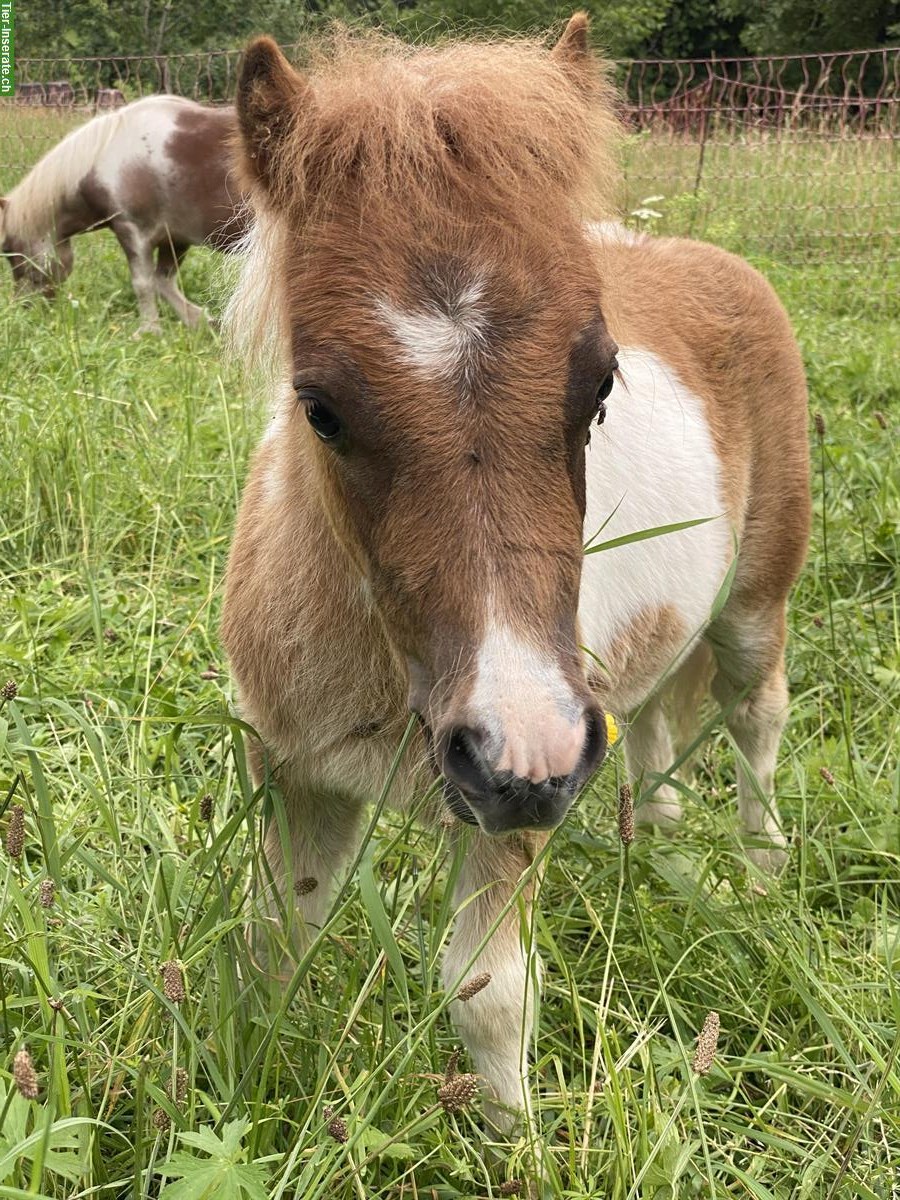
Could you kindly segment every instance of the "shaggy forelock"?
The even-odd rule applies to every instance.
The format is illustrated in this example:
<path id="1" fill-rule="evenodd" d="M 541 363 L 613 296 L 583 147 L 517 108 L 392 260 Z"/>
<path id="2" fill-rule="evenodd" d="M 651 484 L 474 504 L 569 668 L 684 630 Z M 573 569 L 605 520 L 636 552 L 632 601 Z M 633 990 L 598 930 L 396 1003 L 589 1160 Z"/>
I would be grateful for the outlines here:
<path id="1" fill-rule="evenodd" d="M 587 217 L 609 213 L 617 186 L 617 137 L 620 127 L 606 66 L 590 56 L 576 62 L 559 60 L 540 39 L 453 41 L 430 47 L 411 47 L 390 36 L 337 29 L 313 47 L 264 184 L 247 162 L 244 169 L 258 219 L 247 240 L 242 275 L 226 319 L 241 353 L 278 371 L 286 348 L 286 311 L 277 281 L 299 246 L 315 244 L 316 228 L 336 222 L 355 232 L 373 228 L 373 254 L 389 230 L 394 252 L 404 242 L 412 255 L 417 245 L 449 236 L 464 246 L 470 231 L 484 247 L 486 231 L 493 229 L 501 243 L 522 233 L 543 244 Z"/>
<path id="2" fill-rule="evenodd" d="M 532 218 L 576 205 L 590 207 L 594 187 L 608 196 L 614 178 L 615 131 L 618 125 L 604 66 L 591 58 L 577 64 L 559 62 L 541 41 L 525 39 L 450 42 L 432 47 L 411 47 L 389 36 L 338 29 L 313 48 L 306 73 L 307 93 L 290 116 L 291 127 L 274 165 L 278 199 L 307 221 L 341 208 L 348 198 L 361 210 L 402 202 L 405 213 L 421 224 L 446 218 L 449 191 L 455 198 L 454 218 L 475 220 Z"/>

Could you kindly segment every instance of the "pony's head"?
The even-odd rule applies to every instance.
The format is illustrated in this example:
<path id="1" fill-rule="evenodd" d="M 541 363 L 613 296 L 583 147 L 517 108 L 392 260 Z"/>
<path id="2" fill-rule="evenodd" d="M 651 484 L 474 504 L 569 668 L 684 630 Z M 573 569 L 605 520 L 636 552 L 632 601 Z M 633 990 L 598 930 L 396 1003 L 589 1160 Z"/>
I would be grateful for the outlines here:
<path id="1" fill-rule="evenodd" d="M 333 529 L 358 571 L 408 672 L 410 708 L 421 716 L 453 809 L 490 832 L 557 825 L 606 750 L 605 722 L 587 687 L 577 623 L 585 494 L 585 446 L 611 385 L 617 349 L 603 323 L 599 283 L 582 224 L 590 186 L 611 178 L 610 139 L 616 127 L 606 83 L 589 50 L 586 17 L 578 14 L 552 51 L 535 42 L 462 43 L 415 51 L 383 39 L 343 37 L 303 75 L 293 69 L 270 39 L 259 39 L 246 51 L 238 92 L 241 169 L 257 213 L 255 240 L 233 310 L 232 324 L 275 327 L 295 405 L 281 432 L 284 452 L 307 462 Z"/>
<path id="2" fill-rule="evenodd" d="M 67 279 L 73 267 L 73 253 L 69 239 L 57 241 L 52 232 L 28 237 L 17 221 L 10 197 L 0 197 L 0 253 L 10 264 L 16 289 L 21 294 L 40 294 L 49 298 L 53 296 L 58 285 Z"/>

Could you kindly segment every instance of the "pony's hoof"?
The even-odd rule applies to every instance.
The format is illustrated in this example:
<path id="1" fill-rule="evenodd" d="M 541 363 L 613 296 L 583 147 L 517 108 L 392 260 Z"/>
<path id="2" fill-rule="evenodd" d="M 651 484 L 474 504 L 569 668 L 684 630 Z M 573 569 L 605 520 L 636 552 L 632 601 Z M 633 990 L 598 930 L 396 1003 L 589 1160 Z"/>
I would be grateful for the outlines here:
<path id="1" fill-rule="evenodd" d="M 773 842 L 768 845 L 759 845 L 746 847 L 747 858 L 760 872 L 771 877 L 776 877 L 782 873 L 789 860 L 789 854 L 784 845 Z"/>

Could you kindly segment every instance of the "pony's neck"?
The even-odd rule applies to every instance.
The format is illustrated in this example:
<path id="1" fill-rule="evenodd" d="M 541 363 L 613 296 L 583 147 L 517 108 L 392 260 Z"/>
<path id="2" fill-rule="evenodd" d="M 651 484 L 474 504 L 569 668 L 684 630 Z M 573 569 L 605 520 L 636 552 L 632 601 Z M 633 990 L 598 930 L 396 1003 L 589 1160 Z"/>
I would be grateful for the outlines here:
<path id="1" fill-rule="evenodd" d="M 71 188 L 53 186 L 53 190 L 43 191 L 42 169 L 43 161 L 8 195 L 6 227 L 7 233 L 29 246 L 52 236 L 60 236 L 60 219 L 71 193 Z"/>
<path id="2" fill-rule="evenodd" d="M 65 209 L 72 201 L 82 180 L 90 171 L 118 125 L 121 114 L 113 113 L 96 118 L 71 132 L 40 160 L 7 197 L 6 232 L 27 242 L 39 240 L 49 235 L 66 236 L 59 226 Z"/>

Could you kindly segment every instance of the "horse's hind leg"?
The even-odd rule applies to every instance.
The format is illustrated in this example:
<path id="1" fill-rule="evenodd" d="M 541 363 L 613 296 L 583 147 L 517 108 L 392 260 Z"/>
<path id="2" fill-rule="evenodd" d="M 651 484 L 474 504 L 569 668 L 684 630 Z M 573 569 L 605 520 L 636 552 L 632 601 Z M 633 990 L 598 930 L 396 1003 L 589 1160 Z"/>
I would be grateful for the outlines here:
<path id="1" fill-rule="evenodd" d="M 159 245 L 157 253 L 156 286 L 159 296 L 168 302 L 182 321 L 189 327 L 195 327 L 203 318 L 203 309 L 186 298 L 179 288 L 177 282 L 177 273 L 189 247 L 185 245 L 178 245 L 167 241 Z"/>
<path id="2" fill-rule="evenodd" d="M 137 299 L 141 322 L 139 332 L 160 332 L 156 299 L 155 272 L 153 257 L 153 247 L 150 241 L 137 226 L 129 221 L 117 220 L 112 223 L 113 230 L 128 260 L 134 292 Z"/>
<path id="3" fill-rule="evenodd" d="M 788 692 L 784 665 L 785 605 L 783 601 L 761 610 L 729 605 L 707 633 L 718 667 L 712 686 L 713 695 L 723 710 L 725 723 L 738 750 L 737 781 L 739 820 L 749 841 L 748 856 L 761 867 L 775 872 L 786 863 L 786 841 L 774 796 L 774 779 L 777 756 L 788 707 Z"/>
<path id="4" fill-rule="evenodd" d="M 675 824 L 680 818 L 682 809 L 676 789 L 667 783 L 656 783 L 652 776 L 669 773 L 675 758 L 672 738 L 660 694 L 650 696 L 629 718 L 624 743 L 627 774 L 640 790 L 636 798 L 635 816 L 639 823 L 667 828 Z M 646 799 L 641 796 L 653 787 Z"/>

